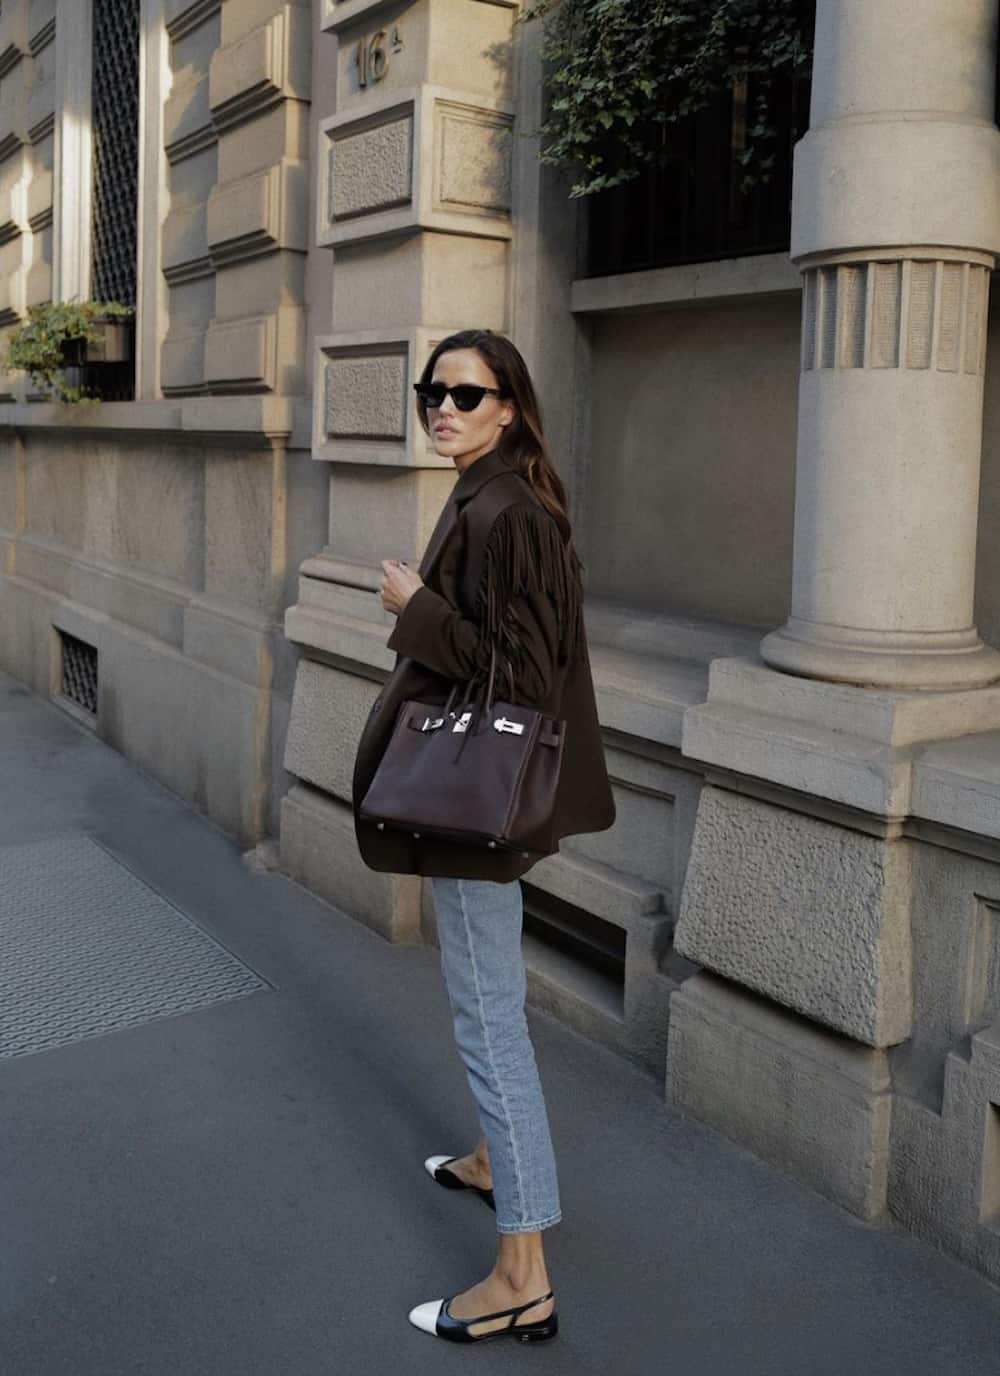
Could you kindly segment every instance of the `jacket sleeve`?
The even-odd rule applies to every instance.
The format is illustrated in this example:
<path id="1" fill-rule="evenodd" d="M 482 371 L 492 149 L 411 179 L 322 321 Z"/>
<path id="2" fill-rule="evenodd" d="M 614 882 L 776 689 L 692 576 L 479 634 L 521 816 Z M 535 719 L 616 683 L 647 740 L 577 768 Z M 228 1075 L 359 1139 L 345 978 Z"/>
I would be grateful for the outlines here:
<path id="1" fill-rule="evenodd" d="M 483 571 L 476 596 L 475 619 L 462 616 L 446 599 L 424 585 L 407 602 L 388 641 L 388 647 L 453 680 L 466 681 L 477 673 L 488 673 L 491 643 L 498 644 L 498 694 L 534 706 L 548 699 L 557 665 L 575 650 L 582 599 L 575 557 L 568 555 L 553 517 L 534 504 L 519 503 L 502 511 L 491 526 L 486 545 Z"/>
<path id="2" fill-rule="evenodd" d="M 425 585 L 417 590 L 408 601 L 388 641 L 389 648 L 411 658 L 447 678 L 465 682 L 477 672 L 488 672 L 491 645 L 482 625 L 460 615 L 447 600 Z M 538 705 L 549 697 L 555 668 L 559 633 L 555 605 L 548 594 L 540 590 L 517 598 L 509 610 L 510 620 L 517 625 L 520 648 L 516 661 L 511 660 L 514 676 L 513 693 L 527 705 Z M 498 680 L 499 695 L 505 695 L 512 688 L 500 662 Z"/>

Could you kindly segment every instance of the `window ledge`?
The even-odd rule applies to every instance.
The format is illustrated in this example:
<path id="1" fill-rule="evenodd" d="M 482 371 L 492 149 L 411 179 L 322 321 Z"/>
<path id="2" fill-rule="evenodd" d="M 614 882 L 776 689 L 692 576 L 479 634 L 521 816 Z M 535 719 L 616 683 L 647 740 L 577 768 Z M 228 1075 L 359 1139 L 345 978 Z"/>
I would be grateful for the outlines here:
<path id="1" fill-rule="evenodd" d="M 165 434 L 195 436 L 288 438 L 291 447 L 311 448 L 308 399 L 284 396 L 247 396 L 239 397 L 195 397 L 173 400 L 144 400 L 128 402 L 102 402 L 96 405 L 74 405 L 50 402 L 0 403 L 0 431 L 54 429 L 100 433 Z"/>
<path id="2" fill-rule="evenodd" d="M 800 274 L 786 253 L 767 254 L 575 280 L 572 285 L 571 309 L 574 314 L 626 314 L 684 306 L 699 302 L 718 304 L 746 299 L 789 295 L 801 290 Z"/>
<path id="3" fill-rule="evenodd" d="M 587 599 L 585 611 L 589 653 L 601 726 L 678 749 L 681 745 L 684 715 L 689 707 L 704 703 L 707 697 L 709 666 L 713 659 L 739 655 L 755 655 L 763 630 L 739 625 L 639 612 L 620 603 Z"/>

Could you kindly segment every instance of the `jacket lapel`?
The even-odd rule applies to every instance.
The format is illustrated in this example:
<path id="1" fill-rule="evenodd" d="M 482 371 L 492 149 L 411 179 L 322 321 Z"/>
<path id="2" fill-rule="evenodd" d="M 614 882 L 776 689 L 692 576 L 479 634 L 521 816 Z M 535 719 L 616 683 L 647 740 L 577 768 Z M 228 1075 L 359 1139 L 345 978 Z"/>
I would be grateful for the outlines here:
<path id="1" fill-rule="evenodd" d="M 430 538 L 418 570 L 420 577 L 426 582 L 444 548 L 457 521 L 460 510 L 483 486 L 497 476 L 511 471 L 510 467 L 497 451 L 492 451 L 477 460 L 460 475 L 448 498 Z"/>
<path id="2" fill-rule="evenodd" d="M 419 576 L 426 582 L 444 548 L 448 538 L 457 520 L 458 513 L 453 490 L 449 496 L 433 530 L 418 569 Z"/>

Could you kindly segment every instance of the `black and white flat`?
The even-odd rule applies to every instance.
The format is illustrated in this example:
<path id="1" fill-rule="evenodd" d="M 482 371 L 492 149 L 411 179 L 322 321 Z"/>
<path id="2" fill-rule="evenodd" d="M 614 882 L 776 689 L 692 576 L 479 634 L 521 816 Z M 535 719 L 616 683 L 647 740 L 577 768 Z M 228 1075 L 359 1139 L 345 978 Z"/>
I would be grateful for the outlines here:
<path id="1" fill-rule="evenodd" d="M 449 1164 L 457 1159 L 456 1157 L 434 1156 L 425 1160 L 424 1165 L 429 1175 L 439 1184 L 448 1189 L 457 1190 L 471 1189 L 476 1193 L 495 1211 L 495 1202 L 493 1190 L 468 1185 L 447 1168 Z"/>
<path id="2" fill-rule="evenodd" d="M 468 1319 L 457 1319 L 449 1313 L 450 1299 L 427 1302 L 410 1311 L 409 1320 L 418 1329 L 445 1340 L 458 1343 L 472 1343 L 507 1337 L 526 1343 L 553 1339 L 558 1333 L 558 1319 L 555 1308 L 547 1318 L 536 1322 L 518 1325 L 516 1321 L 520 1315 L 553 1298 L 552 1291 L 526 1304 L 510 1309 Z M 468 1332 L 475 1325 L 507 1317 L 510 1321 L 506 1327 L 477 1335 Z"/>

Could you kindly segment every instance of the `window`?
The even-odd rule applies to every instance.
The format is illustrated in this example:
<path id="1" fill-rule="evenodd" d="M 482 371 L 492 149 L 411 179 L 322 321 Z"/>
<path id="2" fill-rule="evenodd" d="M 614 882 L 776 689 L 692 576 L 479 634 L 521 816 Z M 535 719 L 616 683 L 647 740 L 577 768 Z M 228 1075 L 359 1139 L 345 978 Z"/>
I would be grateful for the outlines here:
<path id="1" fill-rule="evenodd" d="M 664 166 L 649 168 L 637 179 L 591 198 L 585 276 L 598 276 L 714 259 L 788 250 L 790 243 L 793 145 L 808 128 L 810 81 L 803 77 L 779 77 L 772 85 L 771 108 L 777 135 L 767 147 L 775 155 L 768 182 L 760 181 L 745 193 L 740 189 L 745 170 L 738 157 L 746 145 L 746 129 L 755 106 L 754 82 L 740 83 L 685 122 L 661 128 Z"/>
<path id="2" fill-rule="evenodd" d="M 91 265 L 91 298 L 136 306 L 137 246 L 140 0 L 93 0 L 92 138 L 93 146 Z M 126 400 L 134 397 L 134 364 L 131 360 L 82 367 L 82 383 L 107 400 Z"/>

